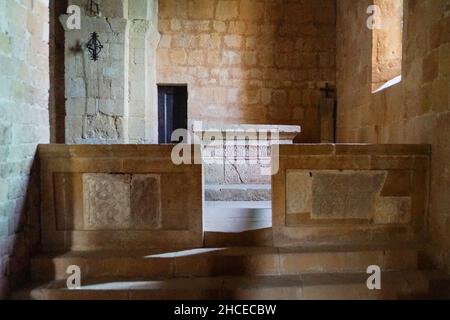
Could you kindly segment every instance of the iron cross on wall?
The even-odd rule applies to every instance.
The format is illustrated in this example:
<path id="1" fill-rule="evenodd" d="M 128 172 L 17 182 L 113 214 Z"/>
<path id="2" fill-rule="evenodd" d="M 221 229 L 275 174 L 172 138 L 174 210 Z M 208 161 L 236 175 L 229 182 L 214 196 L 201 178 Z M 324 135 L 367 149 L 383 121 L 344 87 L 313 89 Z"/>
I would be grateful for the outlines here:
<path id="1" fill-rule="evenodd" d="M 335 92 L 335 90 L 328 82 L 326 83 L 324 88 L 320 88 L 320 91 L 325 92 L 325 97 L 327 98 L 331 98 L 330 94 Z"/>

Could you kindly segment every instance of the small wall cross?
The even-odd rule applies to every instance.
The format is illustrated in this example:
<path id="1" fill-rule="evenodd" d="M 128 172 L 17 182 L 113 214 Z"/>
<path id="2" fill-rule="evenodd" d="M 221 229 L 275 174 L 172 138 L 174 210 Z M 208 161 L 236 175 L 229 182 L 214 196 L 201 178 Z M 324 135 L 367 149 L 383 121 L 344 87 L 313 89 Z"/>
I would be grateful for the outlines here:
<path id="1" fill-rule="evenodd" d="M 334 93 L 335 91 L 335 90 L 328 82 L 325 84 L 325 88 L 320 88 L 320 91 L 325 92 L 325 94 L 326 98 L 330 98 L 330 93 Z"/>
<path id="2" fill-rule="evenodd" d="M 100 4 L 93 0 L 90 0 L 88 9 L 90 17 L 91 16 L 98 16 L 100 13 Z"/>

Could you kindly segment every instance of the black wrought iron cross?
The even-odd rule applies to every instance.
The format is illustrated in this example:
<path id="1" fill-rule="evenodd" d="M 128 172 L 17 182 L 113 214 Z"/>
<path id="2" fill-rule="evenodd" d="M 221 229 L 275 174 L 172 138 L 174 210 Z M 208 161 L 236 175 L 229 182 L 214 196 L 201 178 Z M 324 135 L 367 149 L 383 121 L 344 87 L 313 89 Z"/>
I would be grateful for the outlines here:
<path id="1" fill-rule="evenodd" d="M 90 39 L 87 44 L 87 48 L 89 52 L 90 56 L 90 57 L 93 61 L 97 61 L 101 52 L 103 48 L 103 46 L 99 39 L 98 34 L 95 32 L 94 31 L 91 35 Z"/>

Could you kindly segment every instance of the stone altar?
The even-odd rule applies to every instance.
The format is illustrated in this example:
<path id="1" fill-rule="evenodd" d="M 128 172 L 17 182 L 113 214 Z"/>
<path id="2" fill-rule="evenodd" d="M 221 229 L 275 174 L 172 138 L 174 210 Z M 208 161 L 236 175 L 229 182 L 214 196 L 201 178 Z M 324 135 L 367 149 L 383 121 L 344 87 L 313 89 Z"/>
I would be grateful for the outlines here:
<path id="1" fill-rule="evenodd" d="M 194 126 L 193 130 L 202 145 L 202 157 L 204 173 L 205 195 L 205 231 L 238 232 L 271 227 L 272 223 L 271 200 L 271 173 L 278 171 L 278 163 L 272 160 L 272 154 L 278 152 L 279 145 L 287 145 L 292 144 L 294 139 L 301 131 L 300 126 L 266 125 L 219 125 L 209 124 L 203 127 Z"/>

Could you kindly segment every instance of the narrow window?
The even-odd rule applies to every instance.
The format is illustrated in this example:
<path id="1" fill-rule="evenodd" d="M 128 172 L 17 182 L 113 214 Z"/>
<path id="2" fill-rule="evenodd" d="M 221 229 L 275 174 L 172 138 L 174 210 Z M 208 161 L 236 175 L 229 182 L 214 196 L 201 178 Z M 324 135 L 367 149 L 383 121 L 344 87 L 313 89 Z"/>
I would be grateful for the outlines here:
<path id="1" fill-rule="evenodd" d="M 403 0 L 374 0 L 374 5 L 376 9 L 376 23 L 373 29 L 372 68 L 372 91 L 375 93 L 400 82 L 402 73 L 402 51 L 403 29 Z"/>

